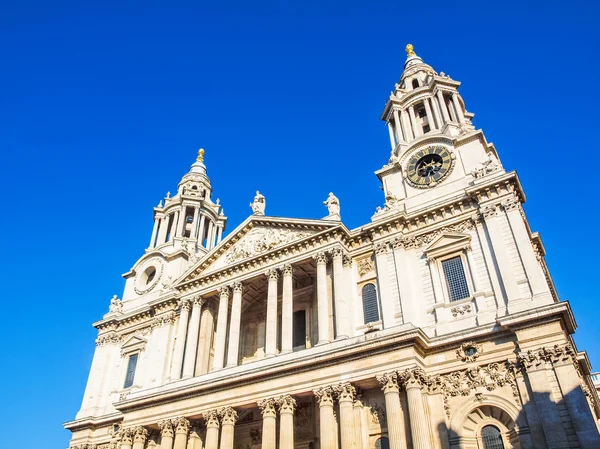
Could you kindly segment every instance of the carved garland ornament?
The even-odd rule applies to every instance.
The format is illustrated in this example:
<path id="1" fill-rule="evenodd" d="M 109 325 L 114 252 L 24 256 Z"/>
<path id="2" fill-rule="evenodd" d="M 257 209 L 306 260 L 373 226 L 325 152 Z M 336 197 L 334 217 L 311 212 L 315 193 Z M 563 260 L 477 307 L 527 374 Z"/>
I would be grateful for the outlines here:
<path id="1" fill-rule="evenodd" d="M 475 223 L 473 219 L 469 219 L 462 222 L 448 226 L 446 226 L 431 232 L 419 235 L 400 238 L 395 239 L 392 243 L 393 247 L 402 246 L 407 249 L 416 249 L 432 242 L 443 234 L 452 233 L 461 233 L 475 228 Z"/>
<path id="2" fill-rule="evenodd" d="M 283 229 L 274 229 L 254 228 L 240 241 L 233 246 L 225 255 L 226 263 L 232 263 L 239 260 L 255 256 L 291 242 L 301 239 L 312 234 L 312 231 L 302 231 Z"/>

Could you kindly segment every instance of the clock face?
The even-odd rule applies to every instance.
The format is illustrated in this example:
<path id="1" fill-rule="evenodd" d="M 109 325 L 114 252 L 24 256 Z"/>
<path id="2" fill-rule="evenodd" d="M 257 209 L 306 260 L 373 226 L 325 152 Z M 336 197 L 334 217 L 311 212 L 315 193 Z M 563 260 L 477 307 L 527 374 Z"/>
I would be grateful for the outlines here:
<path id="1" fill-rule="evenodd" d="M 452 168 L 454 156 L 446 147 L 440 146 L 430 146 L 415 153 L 411 158 L 408 163 L 406 172 L 408 180 L 415 186 L 419 188 L 431 187 L 444 179 L 450 172 Z"/>

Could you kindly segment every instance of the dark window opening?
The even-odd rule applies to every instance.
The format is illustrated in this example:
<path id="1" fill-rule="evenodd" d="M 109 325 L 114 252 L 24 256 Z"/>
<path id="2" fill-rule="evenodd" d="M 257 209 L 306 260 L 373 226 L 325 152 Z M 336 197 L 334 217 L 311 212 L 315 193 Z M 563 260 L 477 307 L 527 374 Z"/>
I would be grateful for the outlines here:
<path id="1" fill-rule="evenodd" d="M 444 261 L 443 260 L 442 265 L 448 289 L 451 302 L 469 297 L 469 291 L 462 261 L 460 256 L 458 256 Z"/>
<path id="2" fill-rule="evenodd" d="M 293 347 L 306 347 L 306 314 L 305 310 L 301 310 L 293 313 Z"/>
<path id="3" fill-rule="evenodd" d="M 150 267 L 145 271 L 146 277 L 146 285 L 150 284 L 152 282 L 156 275 L 156 268 L 154 267 Z"/>
<path id="4" fill-rule="evenodd" d="M 504 446 L 500 430 L 496 427 L 492 425 L 488 425 L 482 428 L 481 435 L 484 449 L 504 449 Z"/>
<path id="5" fill-rule="evenodd" d="M 430 132 L 430 130 L 431 130 L 429 125 L 423 125 L 422 130 L 423 128 L 423 133 L 425 134 Z"/>
<path id="6" fill-rule="evenodd" d="M 389 440 L 387 437 L 382 437 L 378 439 L 377 439 L 375 444 L 375 448 L 378 449 L 390 449 Z"/>
<path id="7" fill-rule="evenodd" d="M 193 221 L 193 216 L 189 215 L 187 216 L 186 217 L 186 222 L 188 223 L 192 223 Z"/>
<path id="8" fill-rule="evenodd" d="M 417 79 L 413 79 L 412 81 L 412 85 L 413 89 L 415 89 L 419 87 L 419 83 Z"/>
<path id="9" fill-rule="evenodd" d="M 362 298 L 363 306 L 364 322 L 365 324 L 373 322 L 376 322 L 380 320 L 378 306 L 377 293 L 376 288 L 374 284 L 366 284 L 362 289 Z"/>
<path id="10" fill-rule="evenodd" d="M 134 354 L 129 357 L 126 375 L 124 384 L 124 388 L 128 388 L 132 386 L 134 381 L 135 372 L 138 358 L 138 354 Z"/>

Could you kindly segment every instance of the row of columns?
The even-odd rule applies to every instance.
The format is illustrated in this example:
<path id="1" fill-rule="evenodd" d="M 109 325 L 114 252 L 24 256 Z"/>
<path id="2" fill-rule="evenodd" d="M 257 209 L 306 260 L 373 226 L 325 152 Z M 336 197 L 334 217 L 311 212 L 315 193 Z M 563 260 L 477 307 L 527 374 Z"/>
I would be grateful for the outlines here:
<path id="1" fill-rule="evenodd" d="M 457 93 L 452 91 L 451 102 L 447 104 L 442 90 L 437 90 L 436 94 L 424 99 L 423 103 L 428 121 L 431 131 L 441 130 L 444 125 L 448 123 L 453 123 L 462 124 L 465 120 L 464 112 Z M 419 123 L 414 105 L 412 105 L 402 111 L 394 109 L 393 114 L 393 120 L 387 121 L 392 151 L 399 143 L 407 143 L 423 135 L 423 131 Z"/>
<path id="2" fill-rule="evenodd" d="M 181 208 L 167 215 L 159 214 L 155 214 L 154 224 L 149 248 L 153 248 L 167 242 L 170 236 L 171 241 L 175 237 L 183 237 L 186 220 L 186 213 L 187 205 L 182 205 Z M 194 211 L 189 238 L 201 240 L 200 244 L 204 245 L 204 237 L 206 234 L 206 249 L 210 250 L 222 240 L 223 225 L 216 223 L 207 216 L 201 212 L 200 206 L 194 206 Z"/>
<path id="3" fill-rule="evenodd" d="M 352 335 L 349 317 L 349 308 L 350 284 L 344 280 L 350 275 L 351 259 L 339 247 L 329 252 L 319 252 L 314 257 L 317 269 L 318 344 L 326 344 L 333 340 L 329 327 L 330 307 L 327 280 L 327 262 L 332 259 L 336 339 L 347 338 Z M 273 357 L 277 355 L 278 325 L 278 284 L 282 276 L 281 331 L 281 355 L 293 351 L 293 277 L 294 269 L 291 264 L 286 264 L 281 267 L 267 270 L 265 274 L 268 283 L 265 340 L 265 349 L 266 357 Z M 213 370 L 237 366 L 239 358 L 242 301 L 244 286 L 240 281 L 220 288 L 214 349 Z M 204 299 L 198 295 L 180 301 L 181 310 L 172 365 L 171 378 L 176 379 L 194 376 L 199 340 L 201 348 L 204 343 L 199 333 L 202 328 L 201 315 Z"/>

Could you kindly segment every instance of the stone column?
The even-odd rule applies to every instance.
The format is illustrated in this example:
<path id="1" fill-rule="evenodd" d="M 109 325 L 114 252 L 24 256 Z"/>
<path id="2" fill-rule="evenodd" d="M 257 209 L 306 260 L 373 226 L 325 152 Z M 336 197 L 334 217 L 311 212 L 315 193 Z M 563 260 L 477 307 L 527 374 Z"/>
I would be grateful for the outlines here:
<path id="1" fill-rule="evenodd" d="M 428 123 L 432 131 L 437 129 L 431 107 L 430 106 L 428 97 L 424 100 L 424 104 L 428 120 Z"/>
<path id="2" fill-rule="evenodd" d="M 198 237 L 199 246 L 203 246 L 203 242 L 204 232 L 206 217 L 204 214 L 201 214 L 200 221 L 198 236 L 197 239 Z"/>
<path id="3" fill-rule="evenodd" d="M 402 130 L 402 127 L 399 115 L 399 111 L 398 110 L 394 110 L 393 112 L 396 134 L 397 139 L 399 143 L 405 141 Z"/>
<path id="4" fill-rule="evenodd" d="M 220 295 L 217 322 L 217 326 L 215 344 L 213 366 L 214 370 L 223 368 L 224 364 L 224 359 L 226 340 L 227 336 L 228 308 L 230 293 L 229 287 L 222 287 L 219 291 Z"/>
<path id="5" fill-rule="evenodd" d="M 336 387 L 335 390 L 339 404 L 340 418 L 340 427 L 341 449 L 356 449 L 355 432 L 355 422 L 353 405 L 356 392 L 355 388 L 349 383 L 343 383 Z"/>
<path id="6" fill-rule="evenodd" d="M 343 251 L 339 248 L 335 248 L 332 252 L 333 267 L 335 312 L 336 331 L 337 331 L 336 339 L 343 339 L 349 337 L 348 324 L 348 303 L 346 299 L 346 293 L 344 290 L 343 267 Z"/>
<path id="7" fill-rule="evenodd" d="M 173 357 L 171 372 L 171 379 L 180 379 L 181 376 L 183 360 L 188 323 L 189 313 L 191 306 L 191 301 L 187 298 L 180 299 L 180 314 L 176 340 Z"/>
<path id="8" fill-rule="evenodd" d="M 422 388 L 425 384 L 425 374 L 423 370 L 419 368 L 414 368 L 405 370 L 400 376 L 407 394 L 409 417 L 413 446 L 414 449 L 430 449 L 431 445 L 427 425 L 428 421 L 425 415 L 424 405 L 423 401 Z M 391 421 L 388 417 L 388 423 Z"/>
<path id="9" fill-rule="evenodd" d="M 266 357 L 272 357 L 276 355 L 277 351 L 277 324 L 278 319 L 277 302 L 277 291 L 279 275 L 278 271 L 275 269 L 270 269 L 265 274 L 268 280 L 267 308 L 266 317 Z"/>
<path id="10" fill-rule="evenodd" d="M 183 236 L 183 232 L 185 224 L 186 218 L 185 214 L 186 210 L 186 205 L 185 207 L 182 203 L 181 209 L 179 213 L 180 219 L 177 224 L 178 225 L 177 227 L 176 236 L 180 237 Z"/>
<path id="11" fill-rule="evenodd" d="M 219 414 L 221 418 L 221 438 L 220 449 L 233 449 L 234 445 L 234 426 L 237 419 L 237 413 L 232 407 L 226 407 L 220 410 Z"/>
<path id="12" fill-rule="evenodd" d="M 413 128 L 413 130 L 415 138 L 421 137 L 422 135 L 422 129 L 418 126 L 417 119 L 414 108 L 415 107 L 411 106 L 408 108 Z"/>
<path id="13" fill-rule="evenodd" d="M 206 248 L 209 250 L 212 249 L 213 245 L 212 246 L 213 239 L 212 241 L 213 230 L 214 224 L 212 220 L 209 220 L 209 222 L 207 236 Z"/>
<path id="14" fill-rule="evenodd" d="M 163 215 L 160 219 L 158 234 L 158 237 L 156 242 L 156 246 L 158 246 L 164 243 L 165 243 L 168 229 L 168 217 L 164 216 Z"/>
<path id="15" fill-rule="evenodd" d="M 520 202 L 517 197 L 513 197 L 503 202 L 502 205 L 505 211 L 522 261 L 533 295 L 546 293 L 550 294 L 547 282 L 532 247 L 531 238 L 520 212 Z"/>
<path id="16" fill-rule="evenodd" d="M 187 334 L 187 338 L 185 352 L 185 357 L 183 367 L 183 378 L 194 376 L 194 370 L 195 366 L 199 332 L 201 309 L 204 301 L 200 295 L 196 295 L 192 300 L 193 305 L 192 310 L 191 317 Z"/>
<path id="17" fill-rule="evenodd" d="M 293 351 L 293 268 L 291 264 L 286 264 L 282 267 L 283 279 L 282 306 L 282 324 L 281 353 L 287 353 Z"/>
<path id="18" fill-rule="evenodd" d="M 414 135 L 411 126 L 410 120 L 408 116 L 407 110 L 403 110 L 401 113 L 401 117 L 403 124 L 406 136 L 407 141 L 413 140 L 414 139 Z"/>
<path id="19" fill-rule="evenodd" d="M 219 244 L 221 242 L 222 238 L 223 227 L 222 226 L 218 226 L 218 231 L 217 244 Z"/>
<path id="20" fill-rule="evenodd" d="M 395 279 L 391 279 L 389 273 L 388 256 L 389 244 L 385 242 L 375 244 L 376 262 L 376 268 L 378 283 L 380 289 L 379 294 L 383 326 L 386 329 L 395 326 L 395 314 L 391 287 L 393 282 L 396 282 Z"/>
<path id="21" fill-rule="evenodd" d="M 229 337 L 229 342 L 227 358 L 227 367 L 232 367 L 237 366 L 238 362 L 241 318 L 242 296 L 243 287 L 241 282 L 235 282 L 232 286 L 233 293 Z"/>
<path id="22" fill-rule="evenodd" d="M 195 374 L 196 376 L 207 373 L 209 369 L 209 365 L 212 339 L 214 330 L 214 315 L 211 307 L 207 305 L 201 313 L 200 328 L 200 333 L 197 354 L 197 358 Z"/>
<path id="23" fill-rule="evenodd" d="M 154 248 L 157 234 L 159 221 L 158 218 L 155 217 L 154 222 L 153 229 L 151 237 L 149 248 Z"/>
<path id="24" fill-rule="evenodd" d="M 126 429 L 123 429 L 120 436 L 120 449 L 132 449 L 133 440 L 134 434 L 134 430 L 130 428 Z"/>
<path id="25" fill-rule="evenodd" d="M 313 257 L 317 264 L 317 292 L 318 314 L 318 344 L 323 344 L 328 343 L 332 340 L 329 334 L 329 305 L 327 287 L 327 275 L 326 271 L 327 257 L 325 253 L 319 253 Z"/>
<path id="26" fill-rule="evenodd" d="M 463 114 L 463 109 L 458 98 L 458 95 L 455 91 L 452 95 L 452 99 L 455 107 L 458 118 L 459 123 L 464 123 L 465 121 L 464 112 Z"/>
<path id="27" fill-rule="evenodd" d="M 520 299 L 521 294 L 512 267 L 512 262 L 509 256 L 502 236 L 500 227 L 497 222 L 497 215 L 498 211 L 496 205 L 489 205 L 481 208 L 481 215 L 483 216 L 488 233 L 491 242 L 492 250 L 496 257 L 496 264 L 500 272 L 501 281 L 507 296 L 508 303 Z M 509 306 L 509 312 L 512 312 Z"/>
<path id="28" fill-rule="evenodd" d="M 173 442 L 174 434 L 173 423 L 169 418 L 158 423 L 158 426 L 160 430 L 161 439 L 161 443 L 160 448 L 163 449 L 173 449 Z"/>
<path id="29" fill-rule="evenodd" d="M 450 122 L 450 118 L 449 114 L 443 95 L 442 91 L 438 90 L 437 92 L 437 96 L 439 104 L 439 106 L 441 110 L 443 118 L 445 123 L 449 123 Z"/>
<path id="30" fill-rule="evenodd" d="M 337 430 L 335 424 L 333 407 L 334 403 L 333 394 L 333 389 L 330 387 L 324 387 L 313 391 L 318 400 L 320 416 L 320 449 L 336 449 L 335 444 Z"/>
<path id="31" fill-rule="evenodd" d="M 280 419 L 280 432 L 279 449 L 294 449 L 294 413 L 296 406 L 296 401 L 289 395 L 285 395 L 276 400 L 279 407 Z"/>
<path id="32" fill-rule="evenodd" d="M 218 411 L 214 410 L 204 413 L 204 417 L 206 428 L 205 449 L 218 449 L 219 431 L 220 424 L 219 423 L 219 418 Z"/>
<path id="33" fill-rule="evenodd" d="M 400 392 L 397 375 L 394 371 L 377 377 L 378 382 L 380 383 L 385 397 L 386 412 L 388 433 L 390 442 L 390 449 L 406 449 L 406 441 L 404 415 L 402 411 L 399 392 Z"/>
<path id="34" fill-rule="evenodd" d="M 395 149 L 396 145 L 394 134 L 394 131 L 391 122 L 388 121 L 387 123 L 389 134 L 391 146 L 392 151 Z"/>
<path id="35" fill-rule="evenodd" d="M 348 307 L 348 327 L 349 337 L 353 336 L 357 323 L 356 313 L 358 308 L 362 308 L 362 304 L 359 304 L 356 292 L 356 284 L 353 278 L 353 272 L 352 268 L 353 262 L 352 258 L 346 254 L 343 258 L 344 282 L 346 299 L 346 303 Z"/>
<path id="36" fill-rule="evenodd" d="M 355 440 L 357 449 L 368 449 L 368 445 L 365 446 L 363 440 L 364 434 L 362 422 L 362 416 L 364 412 L 364 405 L 360 394 L 357 394 L 357 398 L 356 396 L 353 407 L 354 411 L 354 416 Z"/>
<path id="37" fill-rule="evenodd" d="M 179 218 L 180 218 L 180 213 L 181 212 L 177 211 L 173 214 L 173 220 L 171 224 L 170 233 L 170 240 L 172 241 L 176 235 L 176 230 Z"/>
<path id="38" fill-rule="evenodd" d="M 133 430 L 133 445 L 132 449 L 144 449 L 145 445 L 148 435 L 148 430 L 141 426 L 136 426 Z"/>
<path id="39" fill-rule="evenodd" d="M 431 97 L 429 100 L 431 103 L 432 110 L 434 117 L 435 120 L 437 124 L 437 128 L 441 130 L 443 126 L 443 122 L 442 122 L 439 109 L 435 97 Z"/>
<path id="40" fill-rule="evenodd" d="M 174 420 L 175 432 L 175 439 L 173 449 L 186 449 L 187 444 L 188 432 L 190 427 L 190 423 L 187 419 L 183 417 L 179 417 Z"/>
<path id="41" fill-rule="evenodd" d="M 262 427 L 262 442 L 261 449 L 276 449 L 276 401 L 273 399 L 266 399 L 259 402 L 258 406 L 261 411 L 263 420 Z"/>
<path id="42" fill-rule="evenodd" d="M 199 206 L 195 206 L 194 208 L 194 212 L 193 219 L 191 226 L 191 230 L 190 237 L 193 238 L 197 238 L 197 227 L 199 215 Z"/>

